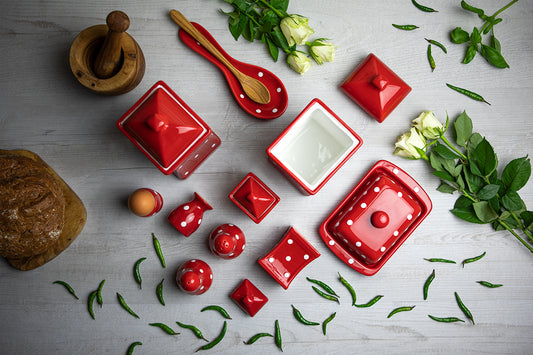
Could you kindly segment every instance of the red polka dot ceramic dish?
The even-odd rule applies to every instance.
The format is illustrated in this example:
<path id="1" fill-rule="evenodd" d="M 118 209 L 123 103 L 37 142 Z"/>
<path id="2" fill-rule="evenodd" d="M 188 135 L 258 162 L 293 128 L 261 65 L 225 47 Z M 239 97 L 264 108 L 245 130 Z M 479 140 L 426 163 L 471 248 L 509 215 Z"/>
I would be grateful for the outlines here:
<path id="1" fill-rule="evenodd" d="M 353 269 L 365 275 L 371 276 L 380 270 L 387 261 L 405 241 L 430 212 L 432 208 L 432 203 L 428 195 L 416 181 L 401 169 L 390 162 L 382 160 L 376 163 L 341 203 L 320 226 L 320 234 L 327 246 L 343 261 Z"/>

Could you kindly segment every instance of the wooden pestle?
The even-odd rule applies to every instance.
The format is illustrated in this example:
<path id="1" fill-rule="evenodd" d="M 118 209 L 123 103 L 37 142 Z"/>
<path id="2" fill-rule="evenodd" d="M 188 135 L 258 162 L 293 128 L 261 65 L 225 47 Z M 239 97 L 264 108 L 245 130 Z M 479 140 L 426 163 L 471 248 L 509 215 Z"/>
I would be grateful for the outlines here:
<path id="1" fill-rule="evenodd" d="M 128 17 L 123 11 L 113 11 L 107 16 L 106 21 L 109 31 L 97 56 L 94 65 L 94 71 L 97 78 L 106 79 L 111 77 L 119 70 L 121 65 L 122 47 L 121 45 L 123 33 L 128 29 L 130 22 Z"/>

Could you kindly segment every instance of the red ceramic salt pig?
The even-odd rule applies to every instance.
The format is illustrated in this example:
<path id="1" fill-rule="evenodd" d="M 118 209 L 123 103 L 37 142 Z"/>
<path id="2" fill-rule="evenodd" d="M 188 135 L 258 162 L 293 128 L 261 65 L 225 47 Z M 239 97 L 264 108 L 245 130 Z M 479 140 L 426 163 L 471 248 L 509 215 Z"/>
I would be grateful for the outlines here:
<path id="1" fill-rule="evenodd" d="M 195 192 L 194 195 L 194 199 L 177 207 L 169 214 L 168 219 L 173 226 L 186 237 L 188 237 L 198 229 L 202 221 L 203 215 L 206 210 L 212 210 L 212 208 L 200 195 Z"/>
<path id="2" fill-rule="evenodd" d="M 241 229 L 232 224 L 223 224 L 214 229 L 210 235 L 209 240 L 209 246 L 213 254 L 224 259 L 233 259 L 240 255 L 245 248 L 245 236 Z"/>
<path id="3" fill-rule="evenodd" d="M 178 268 L 176 275 L 176 282 L 180 289 L 185 292 L 192 295 L 198 295 L 202 294 L 208 290 L 212 284 L 213 274 L 211 269 L 208 264 L 201 260 L 197 259 L 192 259 L 187 261 Z"/>

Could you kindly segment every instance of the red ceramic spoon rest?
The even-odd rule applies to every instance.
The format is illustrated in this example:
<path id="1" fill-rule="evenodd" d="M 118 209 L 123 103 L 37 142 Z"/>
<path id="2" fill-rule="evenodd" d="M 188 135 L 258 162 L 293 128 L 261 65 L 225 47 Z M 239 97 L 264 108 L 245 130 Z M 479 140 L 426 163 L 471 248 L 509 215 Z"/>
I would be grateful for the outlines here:
<path id="1" fill-rule="evenodd" d="M 240 84 L 231 71 L 181 28 L 179 31 L 179 37 L 186 45 L 216 65 L 223 73 L 227 80 L 233 94 L 237 102 L 246 112 L 255 117 L 262 119 L 273 119 L 282 115 L 286 110 L 288 103 L 288 98 L 286 90 L 280 79 L 271 72 L 263 68 L 236 60 L 227 54 L 210 33 L 198 23 L 191 22 L 222 54 L 230 63 L 243 73 L 261 81 L 268 89 L 272 100 L 267 104 L 258 104 L 247 97 L 244 93 Z"/>

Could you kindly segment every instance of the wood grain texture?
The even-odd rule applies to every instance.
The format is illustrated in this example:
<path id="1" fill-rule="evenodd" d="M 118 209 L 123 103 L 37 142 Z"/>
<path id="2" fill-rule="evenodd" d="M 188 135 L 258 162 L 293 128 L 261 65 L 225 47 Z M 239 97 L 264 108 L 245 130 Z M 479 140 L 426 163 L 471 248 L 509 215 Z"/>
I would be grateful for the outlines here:
<path id="1" fill-rule="evenodd" d="M 211 340 L 221 330 L 223 319 L 215 314 L 199 311 L 208 304 L 220 304 L 231 313 L 226 338 L 212 351 L 223 354 L 280 353 L 268 337 L 248 347 L 241 342 L 257 332 L 274 332 L 274 320 L 280 319 L 285 353 L 334 354 L 359 353 L 446 353 L 531 354 L 533 325 L 533 256 L 508 233 L 494 231 L 488 226 L 467 224 L 449 214 L 456 197 L 435 191 L 439 183 L 424 163 L 400 159 L 392 155 L 394 142 L 421 110 L 434 110 L 439 119 L 454 118 L 465 109 L 479 131 L 493 144 L 502 167 L 511 159 L 533 154 L 533 34 L 531 1 L 520 1 L 501 15 L 504 21 L 495 28 L 510 69 L 500 70 L 489 66 L 480 56 L 467 66 L 460 63 L 465 47 L 452 44 L 447 33 L 457 26 L 471 27 L 480 24 L 477 17 L 464 11 L 456 0 L 423 3 L 440 11 L 430 14 L 419 11 L 408 0 L 348 1 L 291 0 L 289 12 L 308 16 L 317 37 L 329 37 L 338 47 L 335 62 L 315 67 L 302 76 L 287 68 L 283 57 L 275 64 L 262 44 L 234 40 L 228 30 L 227 18 L 217 11 L 231 9 L 225 2 L 209 0 L 151 1 L 99 0 L 84 2 L 21 0 L 1 4 L 0 46 L 3 50 L 0 71 L 0 149 L 28 149 L 40 155 L 80 197 L 87 210 L 87 222 L 81 234 L 59 257 L 32 271 L 22 273 L 0 260 L 0 353 L 109 354 L 124 353 L 131 342 L 143 341 L 136 353 L 192 353 L 204 343 L 185 331 L 173 338 L 147 324 L 153 322 L 194 324 Z M 385 158 L 405 170 L 425 188 L 434 203 L 434 210 L 376 275 L 367 278 L 351 270 L 330 252 L 317 233 L 320 224 L 376 161 Z M 186 181 L 163 175 L 115 128 L 116 121 L 158 80 L 164 80 L 221 137 L 222 145 Z M 266 148 L 314 97 L 318 97 L 362 137 L 364 144 L 316 196 L 304 196 L 266 160 Z M 72 40 L 85 28 L 102 23 L 109 12 L 119 9 L 128 14 L 131 22 L 128 32 L 138 42 L 146 59 L 146 73 L 138 86 L 124 95 L 105 97 L 89 93 L 71 74 L 67 58 Z M 239 109 L 219 69 L 181 43 L 168 11 L 175 8 L 206 28 L 233 58 L 269 69 L 283 81 L 289 96 L 289 105 L 282 117 L 266 122 L 251 117 Z M 377 123 L 340 91 L 339 85 L 371 51 L 414 89 L 382 124 Z M 255 262 L 275 245 L 289 226 L 294 226 L 322 255 L 298 275 L 285 291 Z M 281 201 L 258 226 L 226 197 L 250 170 L 281 196 Z M 186 296 L 172 283 L 177 266 L 194 256 L 208 262 L 215 273 L 212 288 L 202 296 Z M 198 231 L 185 239 L 165 219 L 172 209 L 191 198 L 195 190 L 212 205 Z M 248 246 L 241 256 L 228 262 L 211 255 L 206 243 L 211 230 L 223 223 L 234 223 L 244 231 Z M 253 319 L 241 311 L 228 296 L 244 277 L 250 279 L 270 300 Z M 140 187 L 150 187 L 161 193 L 165 202 L 161 213 L 147 219 L 129 213 L 126 202 L 130 193 Z M 435 323 L 427 315 L 463 317 L 453 297 L 456 290 L 472 312 L 477 325 Z M 341 295 L 341 304 L 329 303 L 315 294 L 304 276 L 325 280 Z M 358 299 L 365 302 L 380 293 L 385 297 L 368 310 L 351 307 L 350 295 L 337 280 L 338 271 L 356 288 Z M 292 315 L 291 304 L 297 306 L 308 319 L 323 320 L 336 311 L 338 316 L 329 324 L 326 337 L 319 328 L 302 326 Z M 443 257 L 459 261 L 486 251 L 485 259 L 465 266 L 429 264 L 422 258 Z M 104 278 L 103 307 L 95 307 L 96 320 L 90 319 L 85 300 Z M 433 73 L 427 62 L 425 37 L 435 39 L 447 46 L 448 55 L 435 50 L 436 69 Z M 445 87 L 446 82 L 481 93 L 492 105 L 475 102 Z M 152 245 L 151 233 L 158 235 L 168 266 L 162 270 Z M 141 257 L 148 257 L 142 264 L 143 290 L 133 281 L 133 264 Z M 115 292 L 120 292 L 141 319 L 133 319 L 116 301 Z M 472 0 L 472 4 L 496 12 L 506 1 Z M 71 283 L 80 298 L 79 302 L 52 281 L 60 279 Z M 531 181 L 520 193 L 530 210 L 533 205 L 533 185 Z M 154 288 L 165 277 L 165 308 L 158 302 Z M 436 277 L 424 302 L 422 284 L 435 267 Z M 409 33 L 392 28 L 391 23 L 413 23 L 421 28 Z M 405 305 L 417 305 L 413 311 L 385 318 L 392 309 Z M 487 289 L 477 284 L 477 279 L 505 284 L 500 289 Z"/>

